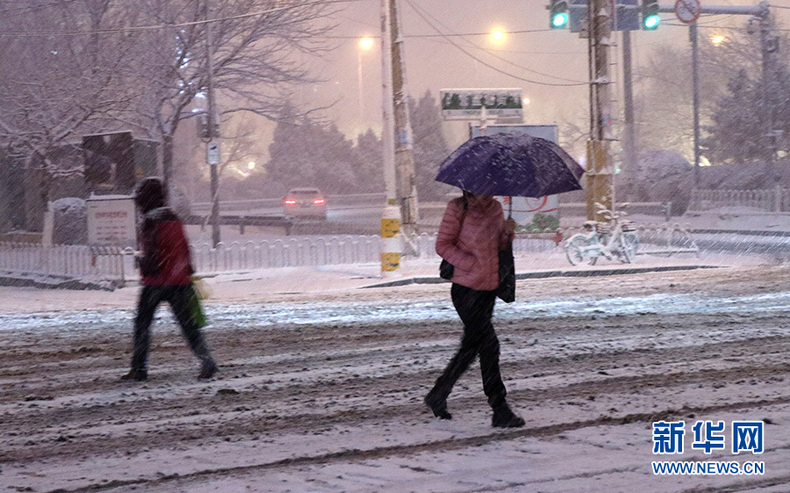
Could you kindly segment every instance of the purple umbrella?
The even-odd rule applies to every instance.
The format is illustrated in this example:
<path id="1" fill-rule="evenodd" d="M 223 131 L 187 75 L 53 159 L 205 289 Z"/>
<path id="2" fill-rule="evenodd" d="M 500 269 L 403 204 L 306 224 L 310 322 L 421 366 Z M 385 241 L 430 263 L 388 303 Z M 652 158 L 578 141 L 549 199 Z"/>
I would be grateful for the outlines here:
<path id="1" fill-rule="evenodd" d="M 579 180 L 584 172 L 583 168 L 558 145 L 548 140 L 523 134 L 501 133 L 473 138 L 462 145 L 442 162 L 436 180 L 480 195 L 538 197 L 582 189 Z"/>

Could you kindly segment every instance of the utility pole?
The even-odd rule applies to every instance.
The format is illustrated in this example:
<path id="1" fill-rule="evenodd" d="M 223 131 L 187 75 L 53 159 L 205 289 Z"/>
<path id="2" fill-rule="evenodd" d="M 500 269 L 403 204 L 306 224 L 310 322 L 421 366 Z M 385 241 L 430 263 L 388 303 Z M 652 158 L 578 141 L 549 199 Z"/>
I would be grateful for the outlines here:
<path id="1" fill-rule="evenodd" d="M 694 178 L 695 188 L 700 188 L 700 148 L 699 144 L 700 136 L 700 119 L 699 114 L 700 110 L 698 69 L 699 65 L 698 56 L 698 35 L 697 22 L 695 21 L 689 25 L 689 34 L 692 47 L 692 72 L 693 94 L 693 123 L 694 153 Z"/>
<path id="2" fill-rule="evenodd" d="M 208 129 L 206 133 L 207 141 L 207 162 L 210 168 L 210 186 L 212 202 L 210 220 L 212 228 L 212 244 L 215 249 L 220 242 L 219 204 L 218 187 L 218 172 L 220 149 L 218 140 L 219 134 L 216 107 L 213 84 L 213 42 L 212 23 L 209 17 L 209 0 L 206 0 L 205 9 L 207 48 L 207 90 L 208 110 L 207 121 Z"/>
<path id="3" fill-rule="evenodd" d="M 763 80 L 762 81 L 762 100 L 764 120 L 764 141 L 766 165 L 766 173 L 769 179 L 773 177 L 773 162 L 776 156 L 777 148 L 774 112 L 775 105 L 773 95 L 775 94 L 774 87 L 775 72 L 773 66 L 774 53 L 778 50 L 778 37 L 772 33 L 772 17 L 767 7 L 763 15 L 759 17 Z"/>
<path id="4" fill-rule="evenodd" d="M 408 105 L 408 93 L 406 83 L 406 73 L 404 59 L 403 39 L 400 32 L 400 18 L 396 4 L 398 0 L 390 0 L 391 45 L 392 49 L 392 82 L 394 99 L 390 100 L 394 107 L 395 135 L 396 140 L 395 151 L 395 161 L 397 173 L 397 192 L 401 209 L 402 225 L 405 233 L 410 234 L 416 232 L 419 218 L 414 164 L 413 157 L 413 138 Z"/>
<path id="5" fill-rule="evenodd" d="M 381 29 L 382 95 L 382 105 L 383 121 L 382 138 L 384 174 L 386 197 L 386 202 L 381 221 L 381 272 L 383 276 L 396 274 L 400 268 L 400 261 L 402 249 L 401 220 L 401 209 L 398 201 L 397 178 L 394 144 L 395 140 L 395 122 L 393 102 L 392 38 L 391 31 L 392 26 L 391 17 L 390 0 L 381 0 Z"/>
<path id="6" fill-rule="evenodd" d="M 635 125 L 632 80 L 632 52 L 630 30 L 622 30 L 623 83 L 624 103 L 624 135 L 623 142 L 624 156 L 622 170 L 627 187 L 628 194 L 625 199 L 631 201 L 635 195 L 635 189 L 637 181 L 638 161 L 638 150 Z"/>
<path id="7" fill-rule="evenodd" d="M 611 5 L 610 0 L 591 0 L 588 4 L 588 17 L 590 52 L 591 72 L 594 78 L 590 81 L 592 98 L 590 139 L 587 146 L 587 179 L 588 183 L 587 202 L 587 219 L 603 221 L 604 217 L 597 211 L 596 204 L 600 204 L 612 211 L 614 202 L 613 174 L 609 154 L 609 141 L 613 138 L 611 133 L 610 84 L 608 49 L 612 43 L 611 38 L 610 18 L 612 14 L 609 9 Z"/>

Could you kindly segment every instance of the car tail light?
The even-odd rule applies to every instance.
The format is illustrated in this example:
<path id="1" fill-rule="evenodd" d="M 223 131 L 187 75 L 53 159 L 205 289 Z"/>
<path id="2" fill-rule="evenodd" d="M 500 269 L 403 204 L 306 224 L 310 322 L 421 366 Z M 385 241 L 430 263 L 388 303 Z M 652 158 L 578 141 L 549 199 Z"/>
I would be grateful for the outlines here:
<path id="1" fill-rule="evenodd" d="M 296 200 L 292 199 L 286 199 L 285 202 L 286 205 L 296 205 Z"/>
<path id="2" fill-rule="evenodd" d="M 325 203 L 325 199 L 321 198 L 316 198 L 318 199 L 314 199 L 313 203 L 316 205 L 322 205 Z"/>

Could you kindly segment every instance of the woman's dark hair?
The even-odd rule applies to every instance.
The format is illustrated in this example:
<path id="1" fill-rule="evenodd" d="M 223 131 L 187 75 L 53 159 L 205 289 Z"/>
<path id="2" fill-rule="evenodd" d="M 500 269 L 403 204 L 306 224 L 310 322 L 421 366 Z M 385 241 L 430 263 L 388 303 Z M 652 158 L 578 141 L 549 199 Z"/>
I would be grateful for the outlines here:
<path id="1" fill-rule="evenodd" d="M 162 180 L 155 177 L 147 177 L 139 182 L 135 190 L 134 201 L 144 214 L 156 208 L 163 207 L 166 203 L 166 192 Z"/>

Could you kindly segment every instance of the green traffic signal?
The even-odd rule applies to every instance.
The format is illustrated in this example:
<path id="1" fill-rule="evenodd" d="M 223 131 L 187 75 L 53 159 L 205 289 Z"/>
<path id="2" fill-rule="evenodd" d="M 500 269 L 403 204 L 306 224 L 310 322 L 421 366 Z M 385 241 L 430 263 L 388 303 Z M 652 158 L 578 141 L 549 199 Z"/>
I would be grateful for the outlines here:
<path id="1" fill-rule="evenodd" d="M 567 25 L 569 17 L 568 12 L 568 2 L 565 0 L 550 0 L 550 5 L 547 7 L 550 11 L 550 27 L 553 29 L 558 29 L 563 28 Z"/>
<path id="2" fill-rule="evenodd" d="M 642 27 L 646 30 L 656 30 L 660 22 L 659 9 L 658 0 L 642 0 Z"/>
<path id="3" fill-rule="evenodd" d="M 564 27 L 567 23 L 568 19 L 568 13 L 557 13 L 552 17 L 551 24 L 552 28 L 560 28 Z"/>
<path id="4" fill-rule="evenodd" d="M 660 16 L 656 15 L 652 15 L 644 19 L 644 28 L 647 30 L 653 30 L 657 28 L 660 22 Z"/>

